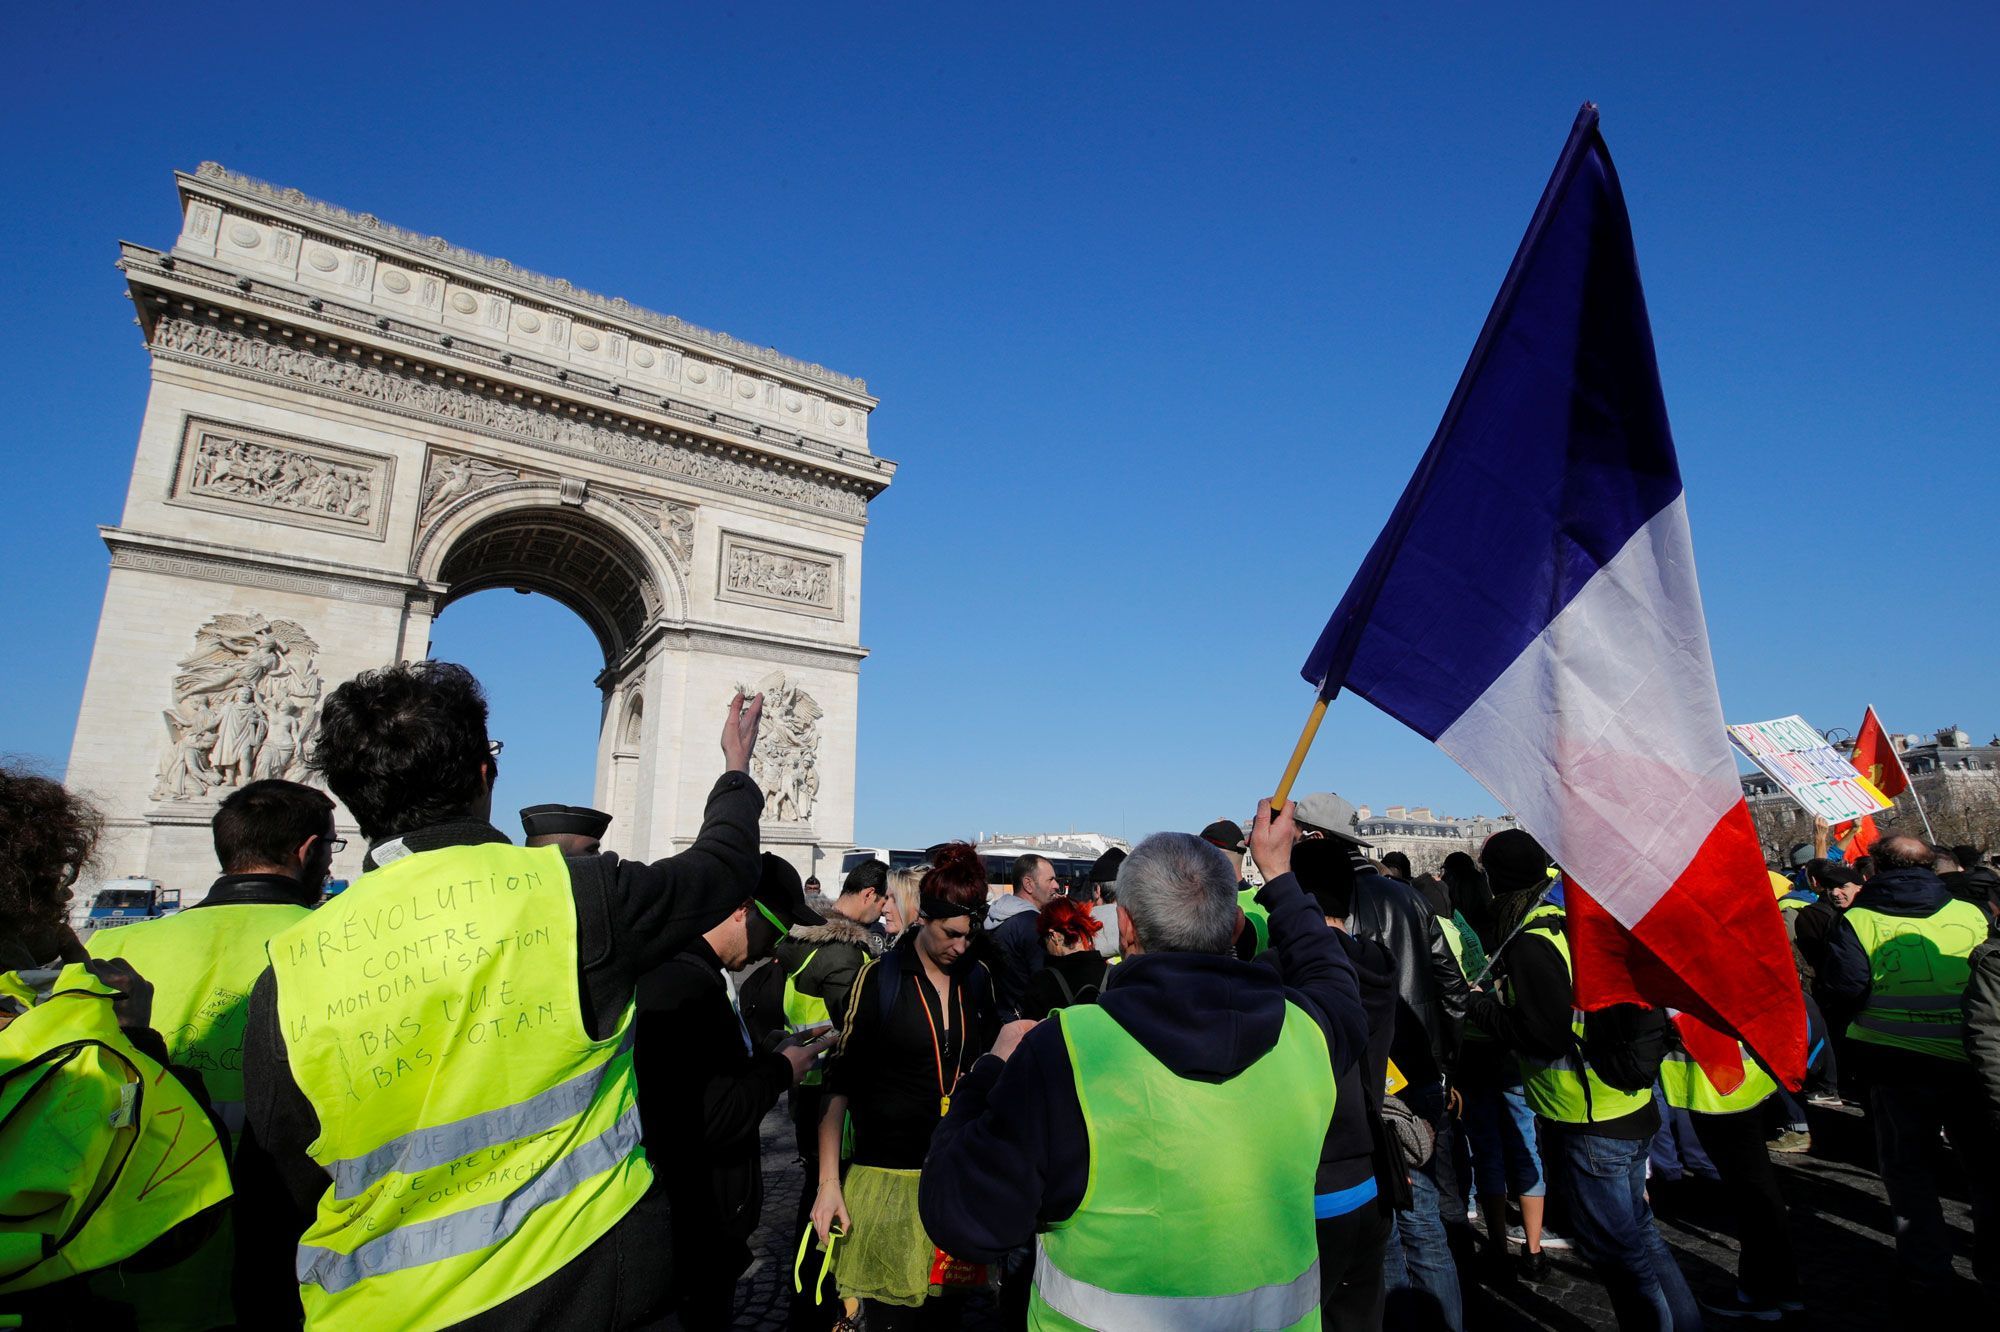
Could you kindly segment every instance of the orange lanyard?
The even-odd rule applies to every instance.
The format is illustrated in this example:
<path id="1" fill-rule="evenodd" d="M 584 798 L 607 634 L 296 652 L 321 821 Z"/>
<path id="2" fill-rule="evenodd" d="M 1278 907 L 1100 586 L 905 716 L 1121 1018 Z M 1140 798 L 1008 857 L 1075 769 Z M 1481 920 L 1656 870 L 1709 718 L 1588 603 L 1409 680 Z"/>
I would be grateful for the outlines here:
<path id="1" fill-rule="evenodd" d="M 953 1076 L 950 1086 L 946 1087 L 942 1063 L 941 1044 L 935 1019 L 931 1015 L 930 1003 L 924 992 L 932 989 L 928 976 L 920 967 L 918 997 L 928 1025 L 933 1043 L 934 1061 L 940 1097 L 940 1118 L 948 1113 L 952 1094 L 962 1076 L 964 1048 L 966 1043 L 964 1002 L 962 990 L 955 984 L 948 982 L 949 989 L 958 992 L 959 1042 L 955 1055 Z"/>

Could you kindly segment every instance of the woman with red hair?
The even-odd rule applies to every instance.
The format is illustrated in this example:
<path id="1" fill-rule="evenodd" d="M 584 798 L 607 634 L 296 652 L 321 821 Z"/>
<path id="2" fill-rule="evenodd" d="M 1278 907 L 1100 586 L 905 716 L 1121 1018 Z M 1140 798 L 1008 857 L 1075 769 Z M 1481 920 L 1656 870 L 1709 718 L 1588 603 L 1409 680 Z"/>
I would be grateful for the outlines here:
<path id="1" fill-rule="evenodd" d="M 1097 948 L 1094 940 L 1103 926 L 1087 905 L 1060 895 L 1041 910 L 1039 923 L 1047 961 L 1043 968 L 1030 978 L 1023 997 L 1021 1017 L 1039 1020 L 1060 1009 L 1079 1003 L 1094 1003 L 1104 983 L 1109 961 Z"/>
<path id="2" fill-rule="evenodd" d="M 841 1298 L 862 1303 L 869 1332 L 915 1327 L 956 1327 L 964 1292 L 930 1295 L 935 1250 L 918 1216 L 918 1179 L 929 1142 L 963 1073 L 988 1049 L 999 1027 L 989 975 L 967 952 L 986 915 L 986 870 L 970 844 L 959 842 L 938 848 L 919 885 L 917 919 L 890 951 L 863 966 L 852 990 L 840 1045 L 826 1073 L 827 1100 L 820 1128 L 820 1177 L 811 1219 L 823 1244 L 830 1229 L 845 1234 L 832 1259 Z M 844 1179 L 840 1172 L 842 1125 L 851 1114 L 853 1151 Z"/>

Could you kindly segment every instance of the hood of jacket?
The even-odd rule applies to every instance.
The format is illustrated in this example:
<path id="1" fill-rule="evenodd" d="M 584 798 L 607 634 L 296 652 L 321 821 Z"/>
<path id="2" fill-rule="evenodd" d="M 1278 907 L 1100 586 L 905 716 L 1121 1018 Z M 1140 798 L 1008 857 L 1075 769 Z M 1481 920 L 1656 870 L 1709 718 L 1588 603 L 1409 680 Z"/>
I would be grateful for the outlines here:
<path id="1" fill-rule="evenodd" d="M 1924 867 L 1898 867 L 1879 872 L 1861 887 L 1849 909 L 1867 909 L 1891 916 L 1921 918 L 1934 914 L 1951 899 L 1945 885 L 1931 869 Z"/>
<path id="2" fill-rule="evenodd" d="M 996 898 L 988 907 L 984 929 L 993 930 L 1006 921 L 1021 914 L 1039 911 L 1032 903 L 1016 894 L 1008 893 Z"/>
<path id="3" fill-rule="evenodd" d="M 821 893 L 807 896 L 807 906 L 825 918 L 825 924 L 809 927 L 793 926 L 775 948 L 776 957 L 791 970 L 796 969 L 810 953 L 827 944 L 846 944 L 860 949 L 869 957 L 879 957 L 890 946 L 887 937 L 854 922 L 836 912 L 831 902 Z"/>
<path id="4" fill-rule="evenodd" d="M 1149 953 L 1130 956 L 1108 971 L 1099 1003 L 1126 1031 L 1176 1076 L 1211 1083 L 1227 1082 L 1275 1047 L 1283 1027 L 1286 1001 L 1283 987 L 1274 969 L 1228 956 L 1184 953 Z"/>

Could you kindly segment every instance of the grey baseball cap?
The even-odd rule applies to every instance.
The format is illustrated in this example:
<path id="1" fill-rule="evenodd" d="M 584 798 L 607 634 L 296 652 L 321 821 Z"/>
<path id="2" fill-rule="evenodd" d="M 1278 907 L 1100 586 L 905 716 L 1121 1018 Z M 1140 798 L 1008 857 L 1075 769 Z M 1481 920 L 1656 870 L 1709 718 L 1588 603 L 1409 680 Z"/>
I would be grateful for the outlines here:
<path id="1" fill-rule="evenodd" d="M 1296 821 L 1358 846 L 1372 846 L 1370 842 L 1356 836 L 1353 830 L 1356 818 L 1356 808 L 1349 802 L 1333 792 L 1318 792 L 1296 798 L 1294 814 Z"/>

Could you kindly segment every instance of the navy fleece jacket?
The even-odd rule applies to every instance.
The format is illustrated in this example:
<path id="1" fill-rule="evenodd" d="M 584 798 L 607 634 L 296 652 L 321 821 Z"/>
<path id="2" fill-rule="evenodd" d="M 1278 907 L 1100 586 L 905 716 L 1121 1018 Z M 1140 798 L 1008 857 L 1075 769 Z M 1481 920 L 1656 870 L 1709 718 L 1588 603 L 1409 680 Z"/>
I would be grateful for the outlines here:
<path id="1" fill-rule="evenodd" d="M 1324 1031 L 1336 1076 L 1350 1068 L 1367 1049 L 1369 1028 L 1354 967 L 1313 901 L 1288 873 L 1268 882 L 1256 898 L 1270 913 L 1273 948 L 1284 950 L 1278 970 L 1225 955 L 1141 953 L 1110 969 L 1099 1004 L 1146 1049 L 1178 1077 L 1214 1083 L 1228 1082 L 1277 1045 L 1288 1000 L 1309 1014 Z M 969 1070 L 932 1140 L 920 1181 L 920 1215 L 933 1242 L 960 1259 L 990 1262 L 1075 1213 L 1089 1176 L 1088 1136 L 1059 1024 L 1045 1021 L 1028 1034 L 1008 1061 L 985 1055 Z M 1295 1144 L 1306 1161 L 1318 1161 L 1324 1142 L 1316 1139 Z M 1214 1143 L 1215 1150 L 1233 1150 L 1238 1142 Z"/>

